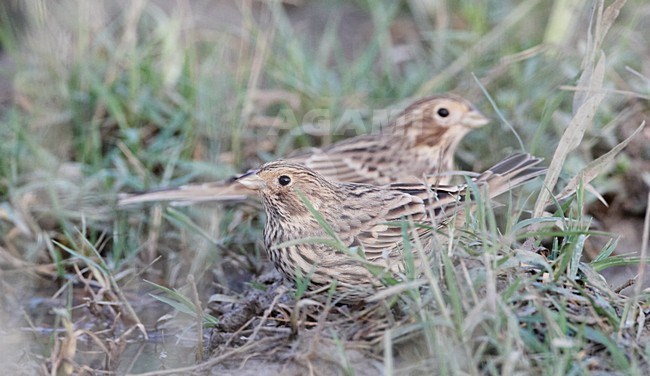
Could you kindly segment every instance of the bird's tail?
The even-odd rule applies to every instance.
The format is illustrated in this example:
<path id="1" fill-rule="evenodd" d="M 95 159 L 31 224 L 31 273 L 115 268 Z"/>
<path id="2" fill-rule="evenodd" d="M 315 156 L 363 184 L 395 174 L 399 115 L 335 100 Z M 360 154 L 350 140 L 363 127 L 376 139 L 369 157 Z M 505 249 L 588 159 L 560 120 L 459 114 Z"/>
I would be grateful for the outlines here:
<path id="1" fill-rule="evenodd" d="M 194 184 L 182 186 L 175 188 L 154 190 L 140 193 L 130 194 L 121 194 L 118 200 L 118 206 L 123 207 L 150 202 L 172 202 L 180 204 L 188 204 L 200 202 L 213 201 L 221 202 L 228 201 L 241 201 L 256 193 L 236 182 L 230 181 L 223 181 L 202 184 Z"/>
<path id="2" fill-rule="evenodd" d="M 535 167 L 543 160 L 525 153 L 517 153 L 505 158 L 492 167 L 472 179 L 473 184 L 480 188 L 487 187 L 488 198 L 494 198 L 545 173 L 546 167 Z M 390 184 L 389 187 L 421 198 L 426 201 L 431 203 L 431 207 L 436 215 L 444 213 L 450 207 L 457 207 L 459 203 L 467 201 L 469 197 L 472 201 L 476 201 L 476 195 L 480 193 L 473 190 L 467 184 L 448 186 L 441 186 L 428 181 L 424 183 L 398 183 Z"/>
<path id="3" fill-rule="evenodd" d="M 487 185 L 490 198 L 498 196 L 539 176 L 546 172 L 546 167 L 536 167 L 543 160 L 525 153 L 516 153 L 507 157 L 475 178 L 474 182 L 479 186 Z"/>

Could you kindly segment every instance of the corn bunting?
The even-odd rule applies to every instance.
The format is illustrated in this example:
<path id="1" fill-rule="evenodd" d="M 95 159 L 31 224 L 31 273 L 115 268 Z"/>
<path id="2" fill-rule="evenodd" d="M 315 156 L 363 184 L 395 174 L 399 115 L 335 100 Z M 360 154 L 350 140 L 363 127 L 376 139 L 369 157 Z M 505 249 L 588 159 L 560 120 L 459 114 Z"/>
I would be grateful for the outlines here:
<path id="1" fill-rule="evenodd" d="M 308 289 L 313 290 L 325 289 L 335 282 L 336 292 L 346 301 L 362 300 L 382 286 L 377 274 L 395 276 L 404 271 L 403 257 L 405 236 L 404 224 L 409 223 L 409 241 L 420 241 L 426 253 L 433 248 L 436 229 L 462 217 L 464 205 L 472 196 L 467 185 L 436 187 L 423 183 L 393 183 L 383 186 L 336 182 L 301 164 L 290 161 L 276 161 L 265 164 L 258 170 L 249 172 L 238 179 L 239 183 L 259 193 L 267 217 L 264 229 L 264 241 L 270 259 L 286 279 L 295 282 L 297 277 L 308 279 Z M 535 167 L 541 160 L 526 154 L 515 154 L 505 159 L 472 180 L 477 187 L 486 187 L 489 198 L 497 196 L 544 173 L 545 168 Z"/>
<path id="2" fill-rule="evenodd" d="M 410 105 L 380 133 L 358 136 L 321 148 L 311 148 L 299 151 L 289 156 L 287 160 L 305 165 L 329 180 L 382 185 L 394 182 L 417 181 L 424 175 L 437 175 L 434 184 L 448 184 L 452 176 L 440 174 L 453 170 L 453 161 L 455 152 L 460 141 L 470 131 L 488 123 L 488 119 L 463 98 L 453 95 L 427 97 Z M 159 201 L 185 201 L 194 202 L 201 201 L 243 199 L 248 194 L 242 191 L 242 186 L 228 181 L 191 185 L 142 193 L 121 199 L 119 204 L 123 206 L 142 202 Z"/>

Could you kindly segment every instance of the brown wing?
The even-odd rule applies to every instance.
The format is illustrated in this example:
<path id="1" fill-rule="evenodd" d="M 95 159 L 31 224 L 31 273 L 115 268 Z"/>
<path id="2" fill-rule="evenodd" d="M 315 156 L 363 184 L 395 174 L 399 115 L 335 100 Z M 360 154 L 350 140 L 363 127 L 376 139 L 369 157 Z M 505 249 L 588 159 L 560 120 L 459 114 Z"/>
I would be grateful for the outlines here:
<path id="1" fill-rule="evenodd" d="M 468 194 L 475 195 L 467 185 L 436 187 L 421 183 L 401 183 L 385 186 L 380 195 L 375 192 L 374 200 L 380 204 L 372 217 L 359 225 L 356 232 L 350 232 L 351 245 L 362 245 L 368 260 L 389 256 L 385 252 L 395 249 L 402 250 L 404 238 L 401 225 L 406 219 L 416 225 L 427 225 L 423 226 L 409 226 L 409 237 L 424 239 L 432 233 L 432 226 L 440 226 L 454 218 L 462 221 L 464 213 L 459 211 Z M 544 173 L 546 168 L 534 167 L 542 161 L 527 154 L 515 154 L 506 158 L 472 180 L 478 186 L 487 186 L 488 197 L 493 198 Z M 385 190 L 387 186 L 392 189 Z"/>
<path id="2" fill-rule="evenodd" d="M 361 247 L 364 251 L 367 260 L 374 263 L 394 258 L 403 248 L 404 236 L 402 232 L 402 227 L 407 221 L 411 221 L 415 224 L 428 224 L 425 204 L 422 199 L 404 192 L 377 187 L 341 184 L 348 192 L 349 200 L 344 203 L 338 215 L 340 220 L 332 221 L 338 227 L 334 229 L 348 247 Z M 409 236 L 426 237 L 431 231 L 425 227 L 409 225 Z M 369 203 L 373 203 L 372 210 L 367 209 Z"/>
<path id="3" fill-rule="evenodd" d="M 339 142 L 329 147 L 321 149 L 315 148 L 300 151 L 289 156 L 289 160 L 301 163 L 331 180 L 359 183 L 369 183 L 376 184 L 387 183 L 391 181 L 390 177 L 386 176 L 382 170 L 376 167 L 384 162 L 378 159 L 386 147 L 381 141 L 382 137 L 380 134 L 359 136 L 349 140 Z"/>

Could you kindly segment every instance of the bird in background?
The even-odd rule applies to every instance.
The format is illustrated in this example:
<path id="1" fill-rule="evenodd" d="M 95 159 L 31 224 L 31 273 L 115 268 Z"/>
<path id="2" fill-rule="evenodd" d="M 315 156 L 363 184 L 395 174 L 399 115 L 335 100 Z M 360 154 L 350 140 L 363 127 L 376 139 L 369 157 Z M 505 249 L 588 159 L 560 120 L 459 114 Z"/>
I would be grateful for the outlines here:
<path id="1" fill-rule="evenodd" d="M 443 173 L 454 170 L 454 155 L 459 143 L 467 133 L 488 123 L 488 119 L 467 100 L 455 95 L 448 94 L 420 99 L 409 106 L 379 133 L 358 136 L 321 148 L 311 148 L 298 151 L 288 156 L 286 160 L 303 165 L 316 172 L 326 180 L 381 185 L 397 182 L 418 181 L 425 175 L 434 176 L 431 181 L 435 185 L 444 185 L 450 182 L 452 175 Z M 119 201 L 119 206 L 126 206 L 139 203 L 155 201 L 178 201 L 189 202 L 241 200 L 251 194 L 235 178 L 225 181 L 187 185 L 176 188 L 157 190 L 123 197 Z"/>
<path id="2" fill-rule="evenodd" d="M 294 283 L 299 279 L 307 279 L 310 291 L 328 290 L 333 282 L 336 293 L 343 302 L 361 302 L 382 287 L 381 276 L 399 277 L 404 270 L 405 241 L 421 244 L 425 252 L 433 252 L 438 239 L 437 230 L 463 221 L 467 202 L 475 202 L 475 192 L 471 192 L 468 184 L 453 186 L 432 186 L 423 182 L 393 183 L 381 186 L 365 184 L 337 182 L 302 164 L 288 159 L 269 163 L 240 177 L 237 182 L 259 193 L 266 215 L 264 242 L 270 259 L 285 278 Z M 547 169 L 537 166 L 541 159 L 525 154 L 513 154 L 471 180 L 477 187 L 486 189 L 487 197 L 492 198 L 508 191 L 544 173 Z M 408 236 L 405 240 L 404 223 L 409 223 Z M 423 260 L 419 257 L 416 264 Z"/>

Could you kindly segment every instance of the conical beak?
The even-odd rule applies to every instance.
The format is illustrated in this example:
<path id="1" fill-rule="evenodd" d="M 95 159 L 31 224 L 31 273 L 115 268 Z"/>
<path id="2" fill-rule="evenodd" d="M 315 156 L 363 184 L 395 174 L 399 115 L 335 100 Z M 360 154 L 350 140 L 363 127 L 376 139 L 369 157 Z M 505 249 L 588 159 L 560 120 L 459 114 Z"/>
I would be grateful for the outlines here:
<path id="1" fill-rule="evenodd" d="M 262 178 L 257 175 L 258 170 L 251 170 L 238 178 L 236 181 L 241 184 L 250 189 L 255 190 L 260 190 L 266 188 L 266 182 Z"/>
<path id="2" fill-rule="evenodd" d="M 490 120 L 478 110 L 471 110 L 464 115 L 461 119 L 461 122 L 464 126 L 472 128 L 478 128 L 485 125 L 489 123 Z"/>

